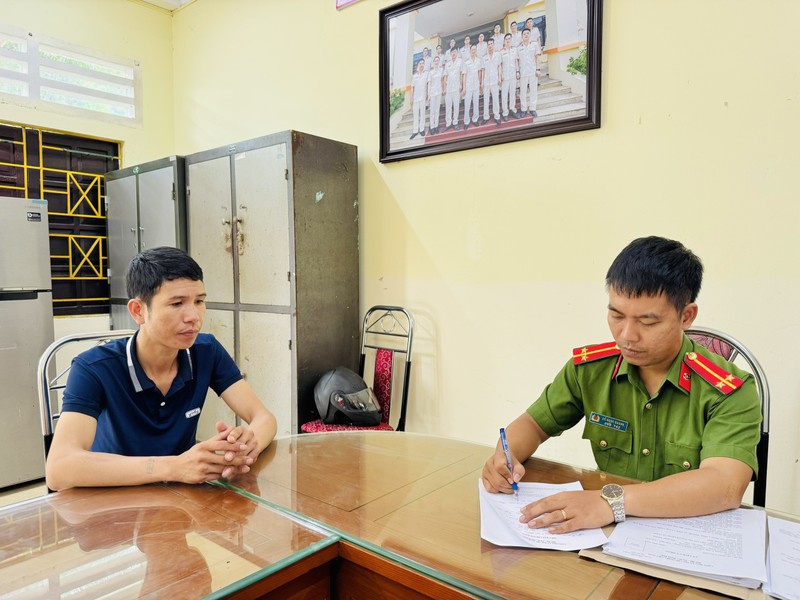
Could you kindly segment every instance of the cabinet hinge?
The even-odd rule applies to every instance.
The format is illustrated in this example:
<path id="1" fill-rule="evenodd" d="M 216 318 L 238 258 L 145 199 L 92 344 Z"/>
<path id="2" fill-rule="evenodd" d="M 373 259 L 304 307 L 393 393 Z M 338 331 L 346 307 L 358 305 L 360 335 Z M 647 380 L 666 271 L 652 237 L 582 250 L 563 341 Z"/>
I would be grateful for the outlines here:
<path id="1" fill-rule="evenodd" d="M 291 271 L 288 271 L 287 274 L 287 279 L 290 283 L 291 281 Z"/>
<path id="2" fill-rule="evenodd" d="M 292 340 L 289 340 L 288 345 L 290 351 L 292 348 Z"/>
<path id="3" fill-rule="evenodd" d="M 288 180 L 288 169 L 285 169 L 285 180 L 289 181 Z"/>

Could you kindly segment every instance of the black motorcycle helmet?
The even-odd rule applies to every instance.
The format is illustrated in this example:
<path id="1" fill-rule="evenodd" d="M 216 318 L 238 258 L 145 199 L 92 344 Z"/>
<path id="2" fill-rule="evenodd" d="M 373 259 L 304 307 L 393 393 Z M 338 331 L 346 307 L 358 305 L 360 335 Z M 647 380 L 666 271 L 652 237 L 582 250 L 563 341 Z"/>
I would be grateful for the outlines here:
<path id="1" fill-rule="evenodd" d="M 381 409 L 373 392 L 359 375 L 345 367 L 338 367 L 323 374 L 315 386 L 314 393 L 316 406 L 322 421 L 327 424 L 349 424 L 361 426 L 375 426 L 381 423 Z"/>

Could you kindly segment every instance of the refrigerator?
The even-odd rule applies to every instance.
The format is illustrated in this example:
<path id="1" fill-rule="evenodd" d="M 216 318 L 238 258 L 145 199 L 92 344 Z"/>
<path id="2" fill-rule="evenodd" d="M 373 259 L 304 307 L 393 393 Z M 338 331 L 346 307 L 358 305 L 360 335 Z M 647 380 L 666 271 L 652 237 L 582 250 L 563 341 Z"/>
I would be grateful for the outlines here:
<path id="1" fill-rule="evenodd" d="M 42 434 L 37 386 L 37 369 L 40 356 L 54 339 L 47 201 L 0 196 L 0 455 L 6 458 L 0 471 L 0 488 L 37 480 L 44 478 L 44 439 Z"/>

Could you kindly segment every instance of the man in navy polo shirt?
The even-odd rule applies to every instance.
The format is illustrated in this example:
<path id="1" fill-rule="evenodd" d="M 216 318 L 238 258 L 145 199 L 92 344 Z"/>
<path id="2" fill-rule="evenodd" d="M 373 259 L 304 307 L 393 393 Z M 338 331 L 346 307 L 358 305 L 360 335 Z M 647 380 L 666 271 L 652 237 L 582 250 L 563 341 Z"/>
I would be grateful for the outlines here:
<path id="1" fill-rule="evenodd" d="M 64 394 L 61 413 L 46 464 L 47 487 L 56 490 L 72 487 L 137 485 L 161 481 L 199 483 L 246 472 L 272 440 L 277 430 L 275 418 L 251 390 L 228 353 L 212 335 L 199 333 L 203 321 L 206 296 L 201 267 L 180 249 L 164 247 L 146 250 L 132 259 L 127 272 L 128 310 L 140 327 L 134 336 L 88 350 L 74 359 Z M 198 421 L 209 387 L 248 425 L 232 427 L 219 420 L 216 435 L 207 441 L 195 442 Z"/>

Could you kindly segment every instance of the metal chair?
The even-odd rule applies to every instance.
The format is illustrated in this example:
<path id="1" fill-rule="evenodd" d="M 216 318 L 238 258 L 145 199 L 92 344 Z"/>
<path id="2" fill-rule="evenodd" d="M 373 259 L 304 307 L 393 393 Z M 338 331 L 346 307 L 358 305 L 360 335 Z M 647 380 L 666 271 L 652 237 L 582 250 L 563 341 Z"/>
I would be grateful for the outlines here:
<path id="1" fill-rule="evenodd" d="M 66 388 L 66 376 L 72 365 L 68 366 L 50 380 L 49 375 L 52 361 L 56 358 L 57 353 L 65 347 L 78 343 L 84 343 L 88 341 L 95 341 L 97 345 L 102 345 L 113 339 L 132 336 L 135 332 L 134 330 L 115 330 L 109 331 L 68 335 L 57 340 L 50 344 L 40 357 L 37 372 L 37 382 L 41 424 L 45 447 L 45 456 L 49 451 L 55 425 L 60 413 L 57 409 L 54 413 L 51 393 Z"/>
<path id="2" fill-rule="evenodd" d="M 389 430 L 404 431 L 411 369 L 411 350 L 413 338 L 413 317 L 406 309 L 396 306 L 377 305 L 368 310 L 363 321 L 359 367 L 359 374 L 364 378 L 368 351 L 374 350 L 374 367 L 372 371 L 372 387 L 382 412 L 381 424 L 370 427 L 324 423 L 319 419 L 301 425 L 301 431 L 308 433 L 349 430 Z M 393 391 L 399 385 L 394 363 L 397 354 L 404 355 L 405 360 L 402 375 L 402 389 L 399 402 L 399 415 L 396 428 L 389 424 Z"/>
<path id="3" fill-rule="evenodd" d="M 767 476 L 769 433 L 769 417 L 770 397 L 768 383 L 764 372 L 758 361 L 746 347 L 735 338 L 717 330 L 705 327 L 694 326 L 685 332 L 692 340 L 729 361 L 736 364 L 736 359 L 740 357 L 745 364 L 741 367 L 750 372 L 754 379 L 761 404 L 762 418 L 760 437 L 756 450 L 759 473 L 753 489 L 753 504 L 764 507 L 765 503 Z"/>

